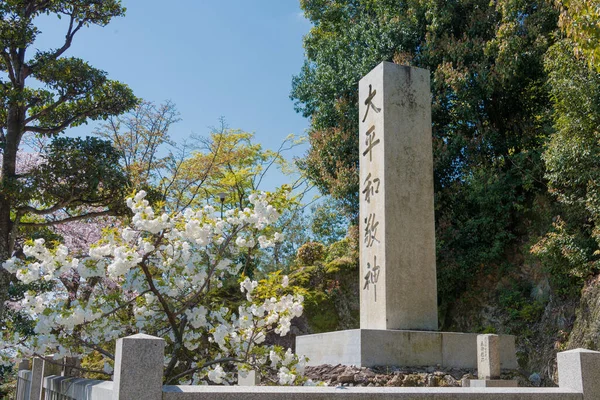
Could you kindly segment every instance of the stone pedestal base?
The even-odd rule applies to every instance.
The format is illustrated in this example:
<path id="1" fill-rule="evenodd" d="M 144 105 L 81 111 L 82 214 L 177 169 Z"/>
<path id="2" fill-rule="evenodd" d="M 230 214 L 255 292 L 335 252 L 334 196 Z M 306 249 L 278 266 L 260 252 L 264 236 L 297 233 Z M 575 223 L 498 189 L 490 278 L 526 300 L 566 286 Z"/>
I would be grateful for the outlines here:
<path id="1" fill-rule="evenodd" d="M 436 366 L 460 368 L 477 368 L 477 334 L 427 331 L 391 330 L 357 329 L 301 336 L 296 337 L 296 353 L 308 357 L 310 366 L 325 364 L 335 365 L 339 364 L 363 367 L 384 366 Z M 499 346 L 501 358 L 501 369 L 514 369 L 518 367 L 515 348 L 515 338 L 511 335 L 499 335 Z"/>
<path id="2" fill-rule="evenodd" d="M 482 388 L 489 387 L 518 387 L 518 382 L 515 380 L 509 380 L 491 379 L 487 380 L 481 379 L 464 379 L 462 387 L 478 387 Z"/>

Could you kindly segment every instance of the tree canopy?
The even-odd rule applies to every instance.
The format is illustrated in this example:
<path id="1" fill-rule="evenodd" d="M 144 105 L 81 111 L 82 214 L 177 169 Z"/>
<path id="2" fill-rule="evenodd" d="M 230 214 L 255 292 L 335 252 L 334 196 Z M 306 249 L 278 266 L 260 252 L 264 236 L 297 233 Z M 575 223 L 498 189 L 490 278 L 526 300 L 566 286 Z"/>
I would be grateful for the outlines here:
<path id="1" fill-rule="evenodd" d="M 310 141 L 311 147 L 300 165 L 320 189 L 336 198 L 346 210 L 352 221 L 356 221 L 358 210 L 358 147 L 357 82 L 382 60 L 429 69 L 432 77 L 434 162 L 439 288 L 443 304 L 461 292 L 481 265 L 502 263 L 507 249 L 528 228 L 523 222 L 537 194 L 547 191 L 541 155 L 545 141 L 552 132 L 551 108 L 544 58 L 557 33 L 558 11 L 547 2 L 465 0 L 454 2 L 432 0 L 399 2 L 382 0 L 329 1 L 305 0 L 300 2 L 306 16 L 314 25 L 304 40 L 306 59 L 300 73 L 293 79 L 291 96 L 296 102 L 297 110 L 311 118 Z"/>
<path id="2" fill-rule="evenodd" d="M 0 258 L 8 259 L 14 251 L 20 228 L 29 224 L 51 224 L 63 219 L 80 218 L 93 207 L 102 207 L 119 202 L 123 186 L 124 175 L 109 163 L 115 159 L 116 153 L 111 146 L 96 139 L 56 138 L 68 128 L 83 124 L 90 120 L 106 119 L 132 108 L 138 101 L 126 84 L 107 79 L 107 72 L 98 70 L 79 58 L 65 56 L 79 31 L 91 25 L 105 26 L 114 18 L 124 15 L 125 10 L 119 0 L 16 0 L 0 4 L 0 101 L 2 105 L 0 112 L 0 151 L 2 158 L 0 178 Z M 24 135 L 55 138 L 38 168 L 22 174 L 17 174 L 17 160 L 23 149 Z M 65 39 L 54 48 L 37 50 L 35 43 L 40 32 L 35 24 L 37 16 L 54 14 L 65 26 Z M 8 284 L 6 271 L 2 269 L 0 273 L 0 316 L 2 312 Z"/>

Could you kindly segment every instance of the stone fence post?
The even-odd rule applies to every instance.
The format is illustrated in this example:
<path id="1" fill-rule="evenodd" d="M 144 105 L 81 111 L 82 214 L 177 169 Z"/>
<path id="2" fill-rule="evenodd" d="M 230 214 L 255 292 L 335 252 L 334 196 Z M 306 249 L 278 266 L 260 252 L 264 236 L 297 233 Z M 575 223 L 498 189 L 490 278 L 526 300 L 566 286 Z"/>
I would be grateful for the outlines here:
<path id="1" fill-rule="evenodd" d="M 165 341 L 160 338 L 144 334 L 138 334 L 118 339 L 116 345 L 115 363 L 112 396 L 112 400 L 162 400 L 162 387 Z"/>
<path id="2" fill-rule="evenodd" d="M 600 399 L 600 352 L 582 349 L 571 350 L 557 353 L 559 384 L 559 388 L 566 388 L 575 390 L 583 393 L 583 400 L 595 400 Z"/>
<path id="3" fill-rule="evenodd" d="M 43 379 L 47 376 L 60 374 L 60 366 L 35 356 L 32 361 L 31 372 L 31 386 L 29 400 L 41 400 L 44 398 Z M 47 357 L 51 358 L 52 354 Z"/>
<path id="4" fill-rule="evenodd" d="M 28 359 L 24 359 L 20 361 L 18 365 L 18 371 L 27 370 L 29 370 L 29 361 Z"/>

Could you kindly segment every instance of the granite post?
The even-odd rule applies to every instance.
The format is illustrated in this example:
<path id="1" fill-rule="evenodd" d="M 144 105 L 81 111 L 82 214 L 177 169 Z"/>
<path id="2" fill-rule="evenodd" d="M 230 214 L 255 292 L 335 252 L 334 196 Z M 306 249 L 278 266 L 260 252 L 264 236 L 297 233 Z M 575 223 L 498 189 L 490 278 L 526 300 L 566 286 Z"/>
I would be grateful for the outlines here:
<path id="1" fill-rule="evenodd" d="M 595 400 L 600 399 L 600 352 L 582 349 L 575 349 L 558 353 L 557 358 L 558 367 L 559 387 L 571 389 L 583 393 L 583 400 Z"/>
<path id="2" fill-rule="evenodd" d="M 24 359 L 20 361 L 18 365 L 18 371 L 25 370 L 29 370 L 29 361 L 28 359 Z"/>
<path id="3" fill-rule="evenodd" d="M 394 329 L 435 331 L 438 327 L 435 251 L 435 241 L 430 80 L 427 70 L 385 62 L 380 64 L 359 81 L 360 226 L 360 329 Z"/>
<path id="4" fill-rule="evenodd" d="M 164 351 L 165 343 L 163 339 L 145 334 L 138 334 L 118 339 L 116 346 L 114 377 L 112 400 L 162 400 Z"/>
<path id="5" fill-rule="evenodd" d="M 37 357 L 32 358 L 31 375 L 31 382 L 29 396 L 29 400 L 41 400 L 43 377 L 43 359 Z"/>
<path id="6" fill-rule="evenodd" d="M 478 379 L 474 380 L 470 379 L 463 379 L 463 387 L 517 387 L 519 383 L 515 380 L 504 380 L 500 379 L 501 367 L 500 336 L 493 334 L 481 334 L 477 336 L 477 361 Z"/>
<path id="7" fill-rule="evenodd" d="M 499 350 L 498 335 L 488 334 L 483 334 L 477 336 L 478 356 L 477 362 L 478 372 L 478 376 L 479 380 L 500 379 L 500 357 Z"/>

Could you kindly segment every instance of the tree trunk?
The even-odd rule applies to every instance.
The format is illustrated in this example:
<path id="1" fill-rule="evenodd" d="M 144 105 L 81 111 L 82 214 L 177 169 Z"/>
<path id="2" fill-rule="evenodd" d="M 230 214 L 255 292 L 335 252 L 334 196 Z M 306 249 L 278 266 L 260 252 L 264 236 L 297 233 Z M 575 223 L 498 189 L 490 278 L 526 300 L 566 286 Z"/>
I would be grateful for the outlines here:
<path id="1" fill-rule="evenodd" d="M 0 177 L 0 265 L 11 256 L 14 249 L 14 234 L 12 231 L 15 223 L 11 220 L 12 195 L 12 191 L 15 190 L 17 153 L 23 133 L 25 114 L 22 107 L 9 107 L 8 113 L 5 146 L 3 153 L 2 164 L 2 173 Z M 5 303 L 8 298 L 8 292 L 10 281 L 12 277 L 6 270 L 0 267 L 0 321 L 4 320 Z"/>

